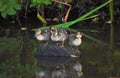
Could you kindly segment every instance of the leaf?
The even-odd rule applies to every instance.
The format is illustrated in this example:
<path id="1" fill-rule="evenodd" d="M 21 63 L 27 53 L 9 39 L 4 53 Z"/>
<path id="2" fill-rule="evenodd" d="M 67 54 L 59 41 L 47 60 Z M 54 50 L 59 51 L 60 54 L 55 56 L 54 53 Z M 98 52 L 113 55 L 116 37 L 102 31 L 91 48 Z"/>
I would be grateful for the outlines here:
<path id="1" fill-rule="evenodd" d="M 17 4 L 15 4 L 14 8 L 17 10 L 21 10 L 21 5 Z"/>
<path id="2" fill-rule="evenodd" d="M 58 4 L 58 8 L 62 8 L 62 4 Z"/>
<path id="3" fill-rule="evenodd" d="M 52 4 L 50 0 L 45 0 L 44 3 L 45 5 L 49 5 Z"/>
<path id="4" fill-rule="evenodd" d="M 0 9 L 3 4 L 2 0 L 0 0 Z"/>
<path id="5" fill-rule="evenodd" d="M 4 4 L 4 6 L 3 4 L 0 8 L 0 12 L 6 11 L 5 10 L 8 6 Z"/>
<path id="6" fill-rule="evenodd" d="M 9 15 L 13 15 L 17 13 L 16 12 L 13 8 L 9 7 L 11 8 L 8 8 L 6 13 Z"/>
<path id="7" fill-rule="evenodd" d="M 6 18 L 7 15 L 6 12 L 1 12 L 1 16 L 4 18 Z"/>

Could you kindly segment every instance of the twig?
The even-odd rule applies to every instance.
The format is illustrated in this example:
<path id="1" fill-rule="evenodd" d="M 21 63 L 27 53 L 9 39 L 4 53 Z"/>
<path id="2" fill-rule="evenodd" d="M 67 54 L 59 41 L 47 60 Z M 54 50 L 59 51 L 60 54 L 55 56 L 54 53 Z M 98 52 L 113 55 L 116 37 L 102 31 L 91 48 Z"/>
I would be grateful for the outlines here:
<path id="1" fill-rule="evenodd" d="M 66 2 L 62 2 L 57 0 L 52 0 L 52 1 L 65 5 L 69 6 L 69 8 L 66 13 L 64 20 L 64 22 L 68 22 L 67 21 L 69 14 L 69 13 L 71 9 L 71 5 Z"/>

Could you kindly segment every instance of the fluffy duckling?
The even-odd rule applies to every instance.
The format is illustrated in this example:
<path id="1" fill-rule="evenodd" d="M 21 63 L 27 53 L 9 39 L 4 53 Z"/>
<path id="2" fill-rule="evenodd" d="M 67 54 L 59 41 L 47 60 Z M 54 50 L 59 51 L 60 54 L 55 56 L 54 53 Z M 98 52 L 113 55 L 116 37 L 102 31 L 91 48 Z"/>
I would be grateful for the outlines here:
<path id="1" fill-rule="evenodd" d="M 65 41 L 68 37 L 67 31 L 66 31 L 63 29 L 56 29 L 55 26 L 51 26 L 51 34 L 52 32 L 51 39 L 53 41 L 62 41 L 62 43 L 61 47 L 64 47 L 64 43 Z"/>
<path id="2" fill-rule="evenodd" d="M 35 36 L 37 40 L 42 41 L 48 41 L 51 35 L 51 33 L 49 29 L 42 30 L 42 31 L 39 29 L 38 28 L 35 32 Z"/>
<path id="3" fill-rule="evenodd" d="M 77 47 L 81 44 L 81 40 L 82 34 L 81 32 L 77 32 L 77 34 L 71 34 L 69 37 L 69 44 L 73 46 L 77 46 Z"/>

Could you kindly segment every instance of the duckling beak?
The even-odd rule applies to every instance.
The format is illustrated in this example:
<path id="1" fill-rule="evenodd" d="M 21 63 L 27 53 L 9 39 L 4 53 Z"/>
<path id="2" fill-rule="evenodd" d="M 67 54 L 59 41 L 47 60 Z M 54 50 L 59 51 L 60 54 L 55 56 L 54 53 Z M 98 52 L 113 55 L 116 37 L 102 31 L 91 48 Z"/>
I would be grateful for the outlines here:
<path id="1" fill-rule="evenodd" d="M 78 39 L 81 38 L 81 35 L 76 35 L 77 40 Z"/>
<path id="2" fill-rule="evenodd" d="M 82 37 L 82 33 L 78 32 L 76 36 L 76 38 L 81 38 Z"/>
<path id="3" fill-rule="evenodd" d="M 56 30 L 55 26 L 51 26 L 50 29 L 52 30 Z"/>
<path id="4" fill-rule="evenodd" d="M 71 54 L 70 57 L 72 58 L 76 58 L 77 56 L 73 54 Z"/>
<path id="5" fill-rule="evenodd" d="M 37 36 L 41 34 L 41 32 L 37 32 L 36 35 Z"/>

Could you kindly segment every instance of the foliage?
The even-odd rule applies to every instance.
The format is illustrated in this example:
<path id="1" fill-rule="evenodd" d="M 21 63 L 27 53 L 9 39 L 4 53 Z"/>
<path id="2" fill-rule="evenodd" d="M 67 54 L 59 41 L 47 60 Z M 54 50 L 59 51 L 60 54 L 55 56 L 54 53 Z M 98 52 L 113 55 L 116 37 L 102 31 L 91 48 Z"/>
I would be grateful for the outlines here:
<path id="1" fill-rule="evenodd" d="M 31 3 L 30 7 L 34 7 L 42 5 L 42 4 L 47 5 L 52 4 L 51 0 L 32 0 Z"/>
<path id="2" fill-rule="evenodd" d="M 0 78 L 10 78 L 8 77 L 12 78 L 16 78 L 20 76 L 20 75 L 24 78 L 30 78 L 34 76 L 36 71 L 39 71 L 41 68 L 34 65 L 28 64 L 23 65 L 19 63 L 19 59 L 18 61 L 16 61 L 13 59 L 11 60 L 8 61 L 8 62 L 0 64 L 0 70 L 2 70 L 1 73 L 3 75 L 0 75 Z M 9 74 L 9 77 L 6 76 Z M 14 58 L 17 59 L 19 58 Z M 15 63 L 16 62 L 18 63 Z"/>
<path id="3" fill-rule="evenodd" d="M 34 7 L 42 5 L 48 6 L 46 5 L 51 5 L 53 1 L 51 0 L 32 0 L 30 6 L 30 7 Z M 57 7 L 62 8 L 62 5 L 60 4 L 57 5 L 59 6 Z M 68 3 L 72 2 L 72 0 L 67 0 Z"/>
<path id="4" fill-rule="evenodd" d="M 0 0 L 0 8 L 1 16 L 5 18 L 7 15 L 12 15 L 16 14 L 16 10 L 21 10 L 21 6 L 18 2 L 18 0 Z"/>
<path id="5" fill-rule="evenodd" d="M 11 58 L 10 56 L 8 53 L 4 53 L 4 54 L 8 54 L 8 55 L 1 58 L 7 59 L 2 62 L 0 62 L 0 78 L 19 78 L 19 76 L 22 76 L 24 78 L 32 78 L 35 74 L 35 72 L 41 70 L 41 67 L 39 67 L 35 64 L 34 63 L 33 61 L 34 61 L 33 57 L 32 60 L 30 60 L 30 63 L 27 62 L 29 61 L 25 59 L 28 59 L 30 59 L 28 56 L 28 58 L 24 58 L 24 59 L 24 60 L 23 60 L 21 60 L 21 54 L 17 51 L 18 52 L 14 52 L 14 57 L 13 54 Z M 25 60 L 25 64 L 20 64 L 22 63 L 20 62 Z M 31 63 L 32 61 L 33 63 Z"/>
<path id="6" fill-rule="evenodd" d="M 84 20 L 88 18 L 86 17 L 90 18 L 91 17 L 87 17 L 96 12 L 110 3 L 112 0 L 108 0 L 108 1 L 95 8 L 92 10 L 81 16 L 75 20 L 68 22 L 60 24 L 54 25 L 58 28 L 65 28 L 70 26 L 81 21 L 85 21 Z M 41 29 L 45 29 L 50 27 L 48 26 L 44 27 L 39 28 Z"/>
<path id="7" fill-rule="evenodd" d="M 12 77 L 8 76 L 6 72 L 0 74 L 0 78 L 10 78 Z"/>
<path id="8" fill-rule="evenodd" d="M 13 51 L 18 48 L 20 47 L 20 45 L 21 41 L 15 38 L 7 38 L 3 37 L 5 38 L 0 38 L 0 52 L 7 51 L 5 50 L 9 51 Z"/>

